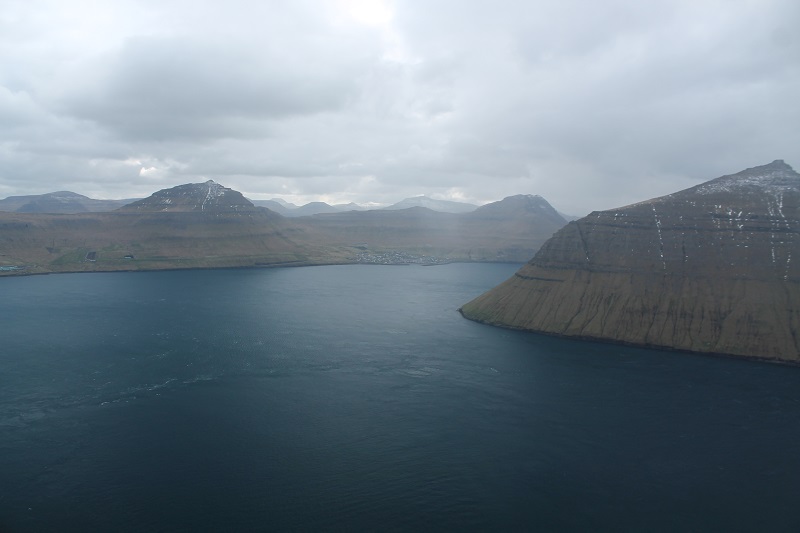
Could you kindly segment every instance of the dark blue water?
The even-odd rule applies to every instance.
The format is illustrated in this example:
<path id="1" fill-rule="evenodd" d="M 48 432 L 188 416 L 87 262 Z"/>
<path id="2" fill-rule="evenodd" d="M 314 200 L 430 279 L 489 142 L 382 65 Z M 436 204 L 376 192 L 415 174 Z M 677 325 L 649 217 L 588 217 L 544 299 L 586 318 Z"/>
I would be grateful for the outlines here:
<path id="1" fill-rule="evenodd" d="M 341 266 L 294 269 L 64 275 L 0 279 L 0 531 L 217 531 L 282 530 L 799 531 L 800 521 L 800 369 L 748 362 L 555 339 L 475 324 L 460 317 L 457 307 L 512 274 L 514 265 L 451 265 L 432 267 Z"/>

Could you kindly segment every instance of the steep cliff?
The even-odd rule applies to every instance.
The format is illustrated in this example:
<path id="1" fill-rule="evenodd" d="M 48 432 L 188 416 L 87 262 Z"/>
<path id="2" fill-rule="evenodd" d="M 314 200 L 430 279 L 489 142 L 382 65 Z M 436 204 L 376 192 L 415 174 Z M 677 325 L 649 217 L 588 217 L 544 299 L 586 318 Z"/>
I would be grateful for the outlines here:
<path id="1" fill-rule="evenodd" d="M 684 191 L 618 209 L 595 212 L 562 228 L 542 247 L 535 257 L 510 279 L 467 304 L 461 310 L 465 317 L 486 323 L 558 335 L 685 350 L 800 362 L 800 198 L 800 175 L 781 160 L 716 179 Z"/>

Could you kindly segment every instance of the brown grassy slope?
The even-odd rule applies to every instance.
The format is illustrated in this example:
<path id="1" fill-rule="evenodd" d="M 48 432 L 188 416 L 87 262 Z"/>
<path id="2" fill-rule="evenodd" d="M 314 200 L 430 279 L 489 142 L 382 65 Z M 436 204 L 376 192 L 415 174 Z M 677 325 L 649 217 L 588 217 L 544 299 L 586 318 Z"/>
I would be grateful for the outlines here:
<path id="1" fill-rule="evenodd" d="M 456 215 L 436 212 L 423 208 L 389 211 L 354 212 L 287 219 L 264 208 L 256 208 L 239 193 L 210 181 L 202 184 L 187 184 L 156 192 L 149 197 L 111 213 L 66 215 L 0 213 L 0 265 L 25 266 L 23 270 L 1 274 L 105 270 L 261 266 L 269 264 L 310 264 L 355 262 L 360 252 L 400 252 L 405 254 L 434 256 L 440 260 L 523 261 L 530 257 L 547 237 L 564 224 L 564 220 L 542 198 L 529 196 L 513 197 L 466 214 Z"/>
<path id="2" fill-rule="evenodd" d="M 27 273 L 79 271 L 218 267 L 334 261 L 338 258 L 334 250 L 319 250 L 301 242 L 308 240 L 303 229 L 285 223 L 283 218 L 264 210 L 243 213 L 202 213 L 190 212 L 134 213 L 118 212 L 98 214 L 63 215 L 33 215 L 0 213 L 0 265 L 24 265 Z M 96 261 L 86 261 L 88 252 L 96 252 Z"/>
<path id="3" fill-rule="evenodd" d="M 800 362 L 800 267 L 796 258 L 800 257 L 800 177 L 786 165 L 767 166 L 746 170 L 737 180 L 773 175 L 783 180 L 778 188 L 740 187 L 710 187 L 702 191 L 697 188 L 628 207 L 595 213 L 563 228 L 512 278 L 462 307 L 465 317 L 493 324 L 553 334 L 652 346 Z"/>

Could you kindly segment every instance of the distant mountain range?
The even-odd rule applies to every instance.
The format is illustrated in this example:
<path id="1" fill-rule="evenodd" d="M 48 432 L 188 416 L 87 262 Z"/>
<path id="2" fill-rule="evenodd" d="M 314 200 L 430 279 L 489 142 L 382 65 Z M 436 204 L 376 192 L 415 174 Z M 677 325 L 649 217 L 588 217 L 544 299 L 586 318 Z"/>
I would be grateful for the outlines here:
<path id="1" fill-rule="evenodd" d="M 71 214 L 78 213 L 111 211 L 135 200 L 102 200 L 92 199 L 83 195 L 68 191 L 60 191 L 37 195 L 13 196 L 0 200 L 0 211 L 27 213 L 56 213 Z"/>
<path id="2" fill-rule="evenodd" d="M 387 209 L 316 215 L 306 220 L 305 225 L 324 237 L 327 242 L 342 245 L 358 243 L 366 250 L 381 249 L 400 249 L 416 254 L 461 260 L 525 262 L 545 240 L 567 222 L 541 196 L 517 195 L 479 207 L 468 213 L 446 213 L 419 206 L 403 209 Z"/>
<path id="3" fill-rule="evenodd" d="M 276 198 L 271 200 L 250 200 L 255 206 L 264 207 L 283 216 L 292 216 L 291 213 L 295 212 L 298 206 L 291 204 L 286 205 L 286 202 L 279 202 Z"/>
<path id="4" fill-rule="evenodd" d="M 560 229 L 514 277 L 463 306 L 463 316 L 486 323 L 556 335 L 682 350 L 733 355 L 800 363 L 800 175 L 780 159 L 770 164 L 727 175 L 679 192 L 621 208 L 593 213 Z"/>
<path id="5" fill-rule="evenodd" d="M 284 216 L 290 217 L 311 216 L 319 214 L 353 211 L 365 211 L 371 209 L 354 203 L 330 205 L 324 202 L 311 202 L 300 207 L 277 198 L 269 200 L 251 200 L 254 205 L 268 208 Z M 425 207 L 434 211 L 449 213 L 464 213 L 473 211 L 479 206 L 472 204 L 442 200 L 437 200 L 422 196 L 408 198 L 392 205 L 380 208 L 387 210 L 396 210 L 414 207 Z"/>
<path id="6" fill-rule="evenodd" d="M 418 197 L 408 198 L 390 206 L 382 208 L 388 210 L 406 209 L 412 207 L 424 207 L 435 211 L 449 213 L 465 213 L 473 211 L 479 207 L 476 205 L 467 203 L 443 200 L 432 199 L 425 196 L 416 196 Z"/>
<path id="7" fill-rule="evenodd" d="M 435 211 L 447 213 L 465 213 L 473 211 L 480 206 L 461 202 L 434 199 L 424 196 L 405 199 L 389 206 L 374 208 L 362 206 L 356 203 L 338 204 L 331 205 L 324 202 L 312 202 L 299 206 L 279 198 L 267 200 L 247 200 L 257 207 L 265 207 L 285 217 L 300 217 L 320 214 L 353 211 L 364 211 L 372 209 L 398 210 L 414 207 L 424 207 Z M 13 196 L 0 200 L 0 211 L 14 212 L 68 214 L 91 212 L 108 212 L 143 199 L 103 200 L 93 199 L 70 191 L 60 191 L 37 195 Z M 561 214 L 565 219 L 570 220 L 576 218 Z M 178 187 L 186 187 L 199 184 L 186 184 Z M 158 198 L 149 201 L 158 202 Z"/>
<path id="8" fill-rule="evenodd" d="M 345 211 L 318 202 L 290 210 L 317 214 L 292 217 L 282 216 L 275 210 L 256 205 L 239 192 L 210 181 L 164 189 L 109 212 L 65 214 L 55 213 L 0 213 L 0 274 L 116 270 L 350 263 L 418 263 L 431 264 L 453 261 L 525 261 L 566 221 L 540 196 L 515 196 L 463 213 L 445 213 L 419 206 L 404 209 Z"/>

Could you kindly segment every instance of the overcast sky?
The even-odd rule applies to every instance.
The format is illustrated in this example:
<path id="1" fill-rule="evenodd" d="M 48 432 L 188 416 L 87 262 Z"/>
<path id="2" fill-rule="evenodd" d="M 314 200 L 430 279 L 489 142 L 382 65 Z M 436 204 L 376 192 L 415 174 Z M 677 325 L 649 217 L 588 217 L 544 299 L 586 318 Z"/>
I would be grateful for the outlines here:
<path id="1" fill-rule="evenodd" d="M 277 196 L 299 204 L 310 201 L 391 203 L 416 195 L 482 203 L 521 193 L 542 195 L 561 211 L 578 215 L 644 200 L 779 158 L 800 169 L 800 4 L 797 0 L 709 1 L 436 0 L 136 1 L 71 1 L 0 0 L 0 197 L 69 190 L 97 198 L 141 197 L 163 188 L 211 179 L 259 200 Z"/>

